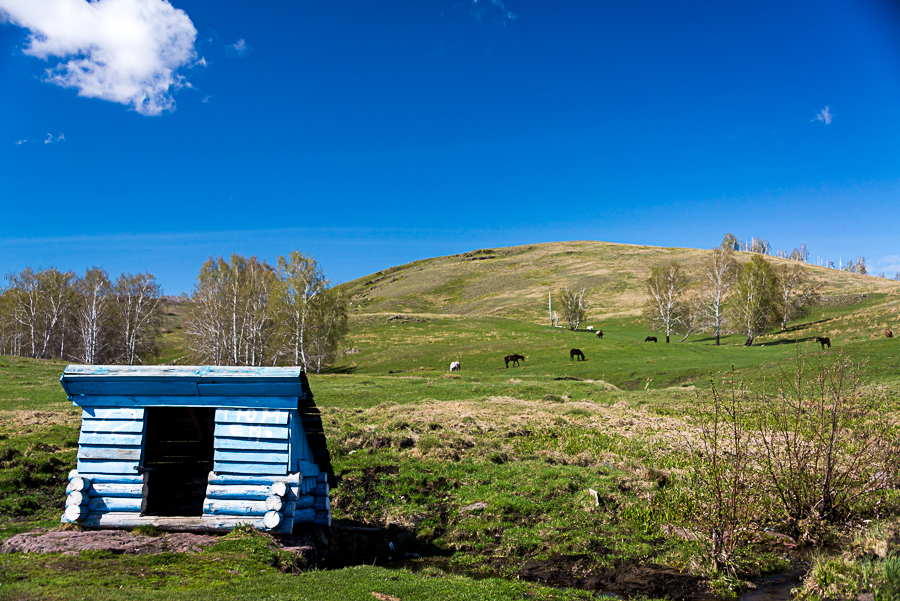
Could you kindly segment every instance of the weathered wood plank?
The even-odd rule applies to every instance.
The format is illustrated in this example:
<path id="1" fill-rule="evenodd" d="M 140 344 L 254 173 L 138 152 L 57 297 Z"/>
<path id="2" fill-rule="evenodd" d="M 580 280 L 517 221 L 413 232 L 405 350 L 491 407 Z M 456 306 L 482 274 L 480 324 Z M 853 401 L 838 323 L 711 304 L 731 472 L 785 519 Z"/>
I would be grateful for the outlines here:
<path id="1" fill-rule="evenodd" d="M 315 503 L 316 497 L 309 495 L 299 495 L 295 502 L 295 509 L 304 509 L 313 508 Z"/>
<path id="2" fill-rule="evenodd" d="M 299 475 L 295 473 L 286 475 L 239 475 L 223 474 L 213 471 L 208 474 L 208 483 L 211 485 L 222 486 L 245 485 L 261 485 L 270 486 L 277 481 L 284 481 L 294 487 L 299 486 Z"/>
<path id="3" fill-rule="evenodd" d="M 320 469 L 318 465 L 314 463 L 307 461 L 300 460 L 297 464 L 298 470 L 303 477 L 311 477 L 316 476 L 320 473 Z"/>
<path id="4" fill-rule="evenodd" d="M 94 485 L 101 483 L 141 484 L 147 482 L 149 474 L 145 473 L 132 475 L 124 474 L 111 474 L 89 473 L 80 474 L 77 470 L 71 470 L 69 474 L 70 483 L 74 478 L 81 477 L 87 479 Z"/>
<path id="5" fill-rule="evenodd" d="M 184 396 L 195 397 L 199 396 L 197 383 L 178 380 L 174 381 L 141 381 L 82 379 L 78 380 L 68 379 L 67 384 L 68 395 L 117 396 L 125 395 L 158 396 Z"/>
<path id="6" fill-rule="evenodd" d="M 272 509 L 267 507 L 267 501 L 231 500 L 205 499 L 202 512 L 206 515 L 234 515 L 261 516 Z M 293 502 L 285 502 L 284 507 L 285 513 L 293 513 Z"/>
<path id="7" fill-rule="evenodd" d="M 213 499 L 252 500 L 263 501 L 269 496 L 271 496 L 269 485 L 235 485 L 221 486 L 209 484 L 206 490 L 206 498 Z M 297 498 L 298 489 L 295 487 L 286 486 L 286 494 L 282 496 L 287 500 L 293 500 Z"/>
<path id="8" fill-rule="evenodd" d="M 115 461 L 84 459 L 77 459 L 77 468 L 80 473 L 91 474 L 112 474 L 137 475 L 138 462 L 134 461 Z M 93 477 L 91 481 L 97 481 Z"/>
<path id="9" fill-rule="evenodd" d="M 312 524 L 315 519 L 316 515 L 315 509 L 310 508 L 308 509 L 303 509 L 294 511 L 293 516 L 294 523 Z"/>
<path id="10" fill-rule="evenodd" d="M 146 498 L 149 488 L 147 484 L 131 484 L 109 483 L 95 483 L 87 492 L 90 497 L 111 497 L 134 498 Z"/>
<path id="11" fill-rule="evenodd" d="M 227 532 L 239 525 L 248 524 L 260 530 L 265 529 L 263 519 L 241 516 L 237 517 L 231 516 L 164 517 L 156 516 L 142 516 L 133 512 L 88 513 L 81 523 L 84 527 L 102 529 L 131 528 L 146 525 L 152 525 L 162 530 L 171 531 L 206 532 Z M 270 531 L 278 533 L 282 532 L 289 533 L 294 520 L 285 520 L 279 527 Z"/>
<path id="12" fill-rule="evenodd" d="M 125 460 L 132 460 L 139 461 L 141 457 L 141 447 L 127 447 L 127 448 L 108 446 L 90 446 L 80 445 L 77 456 L 80 459 L 102 459 Z"/>
<path id="13" fill-rule="evenodd" d="M 278 464 L 258 463 L 234 463 L 220 462 L 216 461 L 214 464 L 214 471 L 223 474 L 269 475 L 276 476 L 287 475 L 287 463 Z"/>
<path id="14" fill-rule="evenodd" d="M 297 397 L 244 397 L 240 396 L 226 397 L 170 396 L 107 396 L 85 395 L 70 397 L 74 404 L 83 407 L 108 406 L 119 407 L 144 407 L 167 406 L 190 407 L 217 407 L 242 408 L 297 409 Z"/>
<path id="15" fill-rule="evenodd" d="M 273 439 L 288 440 L 290 431 L 288 426 L 272 425 L 253 425 L 231 424 L 220 424 L 216 423 L 214 434 L 217 437 L 226 437 L 252 439 Z"/>
<path id="16" fill-rule="evenodd" d="M 81 425 L 81 432 L 92 433 L 140 433 L 144 431 L 144 420 L 104 420 L 84 419 Z"/>
<path id="17" fill-rule="evenodd" d="M 221 450 L 214 450 L 214 461 L 242 463 L 260 463 L 283 464 L 287 465 L 289 457 L 287 452 L 244 451 Z"/>
<path id="18" fill-rule="evenodd" d="M 142 408 L 120 408 L 98 407 L 89 407 L 82 410 L 82 419 L 120 420 L 139 420 L 143 419 L 145 410 Z"/>
<path id="19" fill-rule="evenodd" d="M 142 498 L 97 497 L 99 498 L 93 498 L 89 501 L 88 506 L 90 512 L 143 512 L 146 508 L 146 499 Z"/>
<path id="20" fill-rule="evenodd" d="M 290 411 L 265 409 L 261 410 L 251 409 L 217 409 L 215 419 L 217 423 L 238 423 L 258 425 L 287 425 L 289 420 Z"/>
<path id="21" fill-rule="evenodd" d="M 285 397 L 292 396 L 296 398 L 303 395 L 302 383 L 298 382 L 231 382 L 206 384 L 202 379 L 198 389 L 201 396 L 244 396 L 257 397 L 278 396 Z"/>
<path id="22" fill-rule="evenodd" d="M 142 444 L 143 440 L 143 434 L 118 434 L 100 433 L 102 434 L 88 433 L 81 431 L 79 438 L 79 444 L 86 445 L 115 446 L 138 446 Z"/>
<path id="23" fill-rule="evenodd" d="M 289 443 L 285 439 L 277 440 L 234 438 L 216 437 L 214 443 L 215 449 L 274 451 L 289 451 L 290 447 Z"/>

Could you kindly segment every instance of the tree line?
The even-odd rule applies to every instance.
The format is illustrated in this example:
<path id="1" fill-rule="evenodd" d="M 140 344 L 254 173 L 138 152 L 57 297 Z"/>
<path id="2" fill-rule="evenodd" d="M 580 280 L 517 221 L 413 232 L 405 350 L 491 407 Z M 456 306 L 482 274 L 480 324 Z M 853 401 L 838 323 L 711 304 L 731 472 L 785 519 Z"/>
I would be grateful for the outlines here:
<path id="1" fill-rule="evenodd" d="M 699 331 L 713 333 L 719 346 L 721 334 L 731 332 L 746 334 L 746 346 L 752 345 L 755 337 L 776 325 L 785 330 L 789 321 L 805 316 L 820 299 L 819 292 L 822 284 L 810 278 L 800 263 L 782 263 L 774 266 L 760 254 L 754 254 L 747 263 L 740 267 L 733 257 L 733 247 L 724 244 L 710 252 L 697 276 L 689 274 L 681 263 L 675 261 L 652 268 L 647 284 L 650 298 L 644 307 L 643 313 L 651 329 L 664 332 L 668 343 L 672 333 L 685 332 L 684 341 L 692 332 Z"/>
<path id="2" fill-rule="evenodd" d="M 339 344 L 348 330 L 349 299 L 341 290 L 331 287 L 315 260 L 295 250 L 285 257 L 279 257 L 275 266 L 253 257 L 234 255 L 228 261 L 223 258 L 209 259 L 202 267 L 193 294 L 185 329 L 191 349 L 203 362 L 218 365 L 267 365 L 288 364 L 301 366 L 304 370 L 319 373 L 322 368 L 332 363 L 340 354 Z"/>
<path id="3" fill-rule="evenodd" d="M 0 353 L 35 358 L 61 358 L 89 364 L 100 363 L 134 364 L 157 352 L 162 314 L 162 290 L 152 274 L 122 274 L 113 281 L 105 271 L 98 267 L 87 268 L 83 276 L 50 268 L 36 271 L 29 267 L 20 272 L 7 275 L 8 287 L 0 292 Z"/>
<path id="4" fill-rule="evenodd" d="M 340 342 L 348 330 L 349 299 L 339 290 L 332 287 L 315 260 L 297 251 L 278 259 L 275 265 L 236 253 L 229 258 L 209 258 L 201 267 L 193 293 L 178 300 L 187 306 L 184 332 L 193 362 L 218 365 L 300 365 L 304 370 L 318 373 L 338 357 Z M 6 276 L 8 286 L 0 291 L 0 354 L 46 359 L 57 358 L 88 364 L 131 364 L 148 362 L 159 353 L 161 344 L 164 296 L 153 274 L 123 274 L 114 280 L 99 266 L 86 270 L 83 276 L 50 268 L 36 271 L 31 268 Z"/>

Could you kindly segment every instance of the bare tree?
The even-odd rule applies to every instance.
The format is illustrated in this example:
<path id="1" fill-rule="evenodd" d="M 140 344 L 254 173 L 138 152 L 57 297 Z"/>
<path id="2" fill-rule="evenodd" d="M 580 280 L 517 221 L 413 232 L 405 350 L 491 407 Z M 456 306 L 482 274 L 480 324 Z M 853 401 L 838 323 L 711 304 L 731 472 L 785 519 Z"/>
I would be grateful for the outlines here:
<path id="1" fill-rule="evenodd" d="M 10 291 L 14 300 L 13 317 L 23 330 L 24 337 L 32 358 L 47 358 L 51 351 L 51 340 L 62 335 L 60 327 L 71 307 L 73 296 L 71 285 L 74 275 L 70 272 L 61 272 L 54 267 L 36 272 L 29 267 L 18 274 L 7 276 L 10 282 Z"/>
<path id="2" fill-rule="evenodd" d="M 651 297 L 644 309 L 644 314 L 653 330 L 664 330 L 666 335 L 666 343 L 670 343 L 670 334 L 684 326 L 688 308 L 682 298 L 690 281 L 679 262 L 672 262 L 662 266 L 653 267 L 648 282 L 648 290 Z"/>
<path id="3" fill-rule="evenodd" d="M 712 250 L 704 263 L 699 292 L 697 309 L 700 313 L 699 320 L 701 327 L 715 332 L 717 346 L 720 345 L 720 338 L 721 332 L 725 325 L 725 302 L 734 284 L 738 269 L 731 249 L 717 248 Z"/>
<path id="4" fill-rule="evenodd" d="M 85 272 L 84 277 L 76 280 L 75 287 L 77 298 L 74 314 L 78 339 L 75 358 L 85 364 L 99 363 L 109 345 L 112 293 L 112 288 L 107 273 L 98 267 L 93 267 Z"/>
<path id="5" fill-rule="evenodd" d="M 278 274 L 280 283 L 279 294 L 279 302 L 282 323 L 286 326 L 285 342 L 288 353 L 293 356 L 293 364 L 301 366 L 307 371 L 312 361 L 306 354 L 309 346 L 308 337 L 314 322 L 313 316 L 314 302 L 327 290 L 328 282 L 314 259 L 298 251 L 293 251 L 286 257 L 278 257 Z"/>
<path id="6" fill-rule="evenodd" d="M 122 360 L 127 364 L 131 365 L 140 360 L 140 354 L 155 352 L 155 344 L 161 314 L 162 300 L 162 290 L 151 273 L 131 274 L 120 274 L 115 283 L 114 292 L 116 307 L 116 324 L 119 338 L 117 342 Z"/>
<path id="7" fill-rule="evenodd" d="M 823 284 L 818 282 L 809 281 L 804 268 L 799 264 L 780 264 L 774 269 L 780 297 L 781 329 L 785 330 L 789 321 L 807 315 L 812 307 L 819 301 L 819 290 Z"/>
<path id="8" fill-rule="evenodd" d="M 572 331 L 577 330 L 580 323 L 586 319 L 586 310 L 587 308 L 585 299 L 586 291 L 585 287 L 578 291 L 570 291 L 567 287 L 562 290 L 560 294 L 562 301 L 564 317 L 568 322 Z"/>
<path id="9" fill-rule="evenodd" d="M 245 257 L 234 253 L 228 261 L 221 257 L 208 259 L 201 268 L 192 298 L 193 307 L 187 322 L 187 331 L 193 350 L 205 361 L 218 365 L 261 365 L 277 362 L 278 354 L 273 341 L 277 328 L 274 298 L 277 293 L 277 279 L 273 268 L 255 257 Z"/>
<path id="10" fill-rule="evenodd" d="M 309 350 L 305 353 L 314 365 L 317 374 L 321 372 L 322 367 L 338 356 L 340 342 L 348 330 L 348 323 L 349 301 L 342 291 L 332 288 L 317 297 L 313 304 L 312 314 L 314 326 L 308 337 L 309 345 Z"/>

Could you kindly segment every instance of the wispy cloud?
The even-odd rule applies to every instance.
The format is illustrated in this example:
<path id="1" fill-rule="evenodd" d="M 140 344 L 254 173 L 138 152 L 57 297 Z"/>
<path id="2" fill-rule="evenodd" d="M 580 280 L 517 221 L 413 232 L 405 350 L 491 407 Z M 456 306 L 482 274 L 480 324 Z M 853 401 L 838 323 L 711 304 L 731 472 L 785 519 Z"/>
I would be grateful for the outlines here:
<path id="1" fill-rule="evenodd" d="M 826 107 L 817 113 L 814 119 L 810 121 L 817 121 L 824 122 L 826 126 L 831 124 L 833 117 L 830 111 L 830 107 L 826 105 Z"/>
<path id="2" fill-rule="evenodd" d="M 61 133 L 55 136 L 48 132 L 43 139 L 33 139 L 27 138 L 16 141 L 14 145 L 22 145 L 34 143 L 55 144 L 65 141 L 65 136 Z"/>
<path id="3" fill-rule="evenodd" d="M 233 56 L 242 56 L 247 54 L 250 50 L 250 48 L 245 39 L 242 38 L 231 44 L 226 45 L 226 54 Z"/>
<path id="4" fill-rule="evenodd" d="M 508 22 L 516 19 L 517 15 L 506 8 L 503 0 L 470 0 L 469 9 L 470 15 L 476 20 L 480 22 L 485 22 L 494 20 L 498 21 L 504 25 Z"/>
<path id="5" fill-rule="evenodd" d="M 896 272 L 894 273 L 900 272 L 900 255 L 886 255 L 875 262 L 876 270 L 879 271 Z"/>
<path id="6" fill-rule="evenodd" d="M 163 0 L 0 0 L 0 18 L 28 30 L 30 35 L 24 53 L 46 60 L 57 57 L 63 61 L 46 70 L 45 81 L 78 91 L 78 95 L 106 100 L 133 107 L 136 112 L 146 115 L 158 115 L 175 107 L 173 92 L 184 86 L 184 78 L 176 72 L 196 60 L 194 44 L 197 31 L 187 14 Z"/>

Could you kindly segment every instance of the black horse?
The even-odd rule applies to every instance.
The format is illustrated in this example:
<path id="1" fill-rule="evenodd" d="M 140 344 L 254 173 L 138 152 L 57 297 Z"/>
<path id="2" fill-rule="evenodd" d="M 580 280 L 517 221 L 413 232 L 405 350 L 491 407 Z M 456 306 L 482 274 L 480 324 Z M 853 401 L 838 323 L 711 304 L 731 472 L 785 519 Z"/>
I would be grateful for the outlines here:
<path id="1" fill-rule="evenodd" d="M 602 339 L 603 337 L 603 332 L 602 330 L 598 330 L 597 333 L 598 338 Z"/>
<path id="2" fill-rule="evenodd" d="M 653 336 L 650 336 L 646 337 L 644 342 L 658 342 L 657 337 Z"/>
<path id="3" fill-rule="evenodd" d="M 575 360 L 576 357 L 579 357 L 581 361 L 585 361 L 585 357 L 583 353 L 580 349 L 571 349 L 570 352 L 570 360 Z"/>
<path id="4" fill-rule="evenodd" d="M 521 355 L 515 354 L 504 356 L 504 360 L 508 369 L 510 363 L 512 362 L 514 366 L 518 365 L 519 361 L 524 361 L 525 357 Z"/>
<path id="5" fill-rule="evenodd" d="M 827 347 L 830 348 L 831 346 L 831 342 L 829 337 L 816 337 L 816 342 L 820 344 L 822 350 Z"/>

